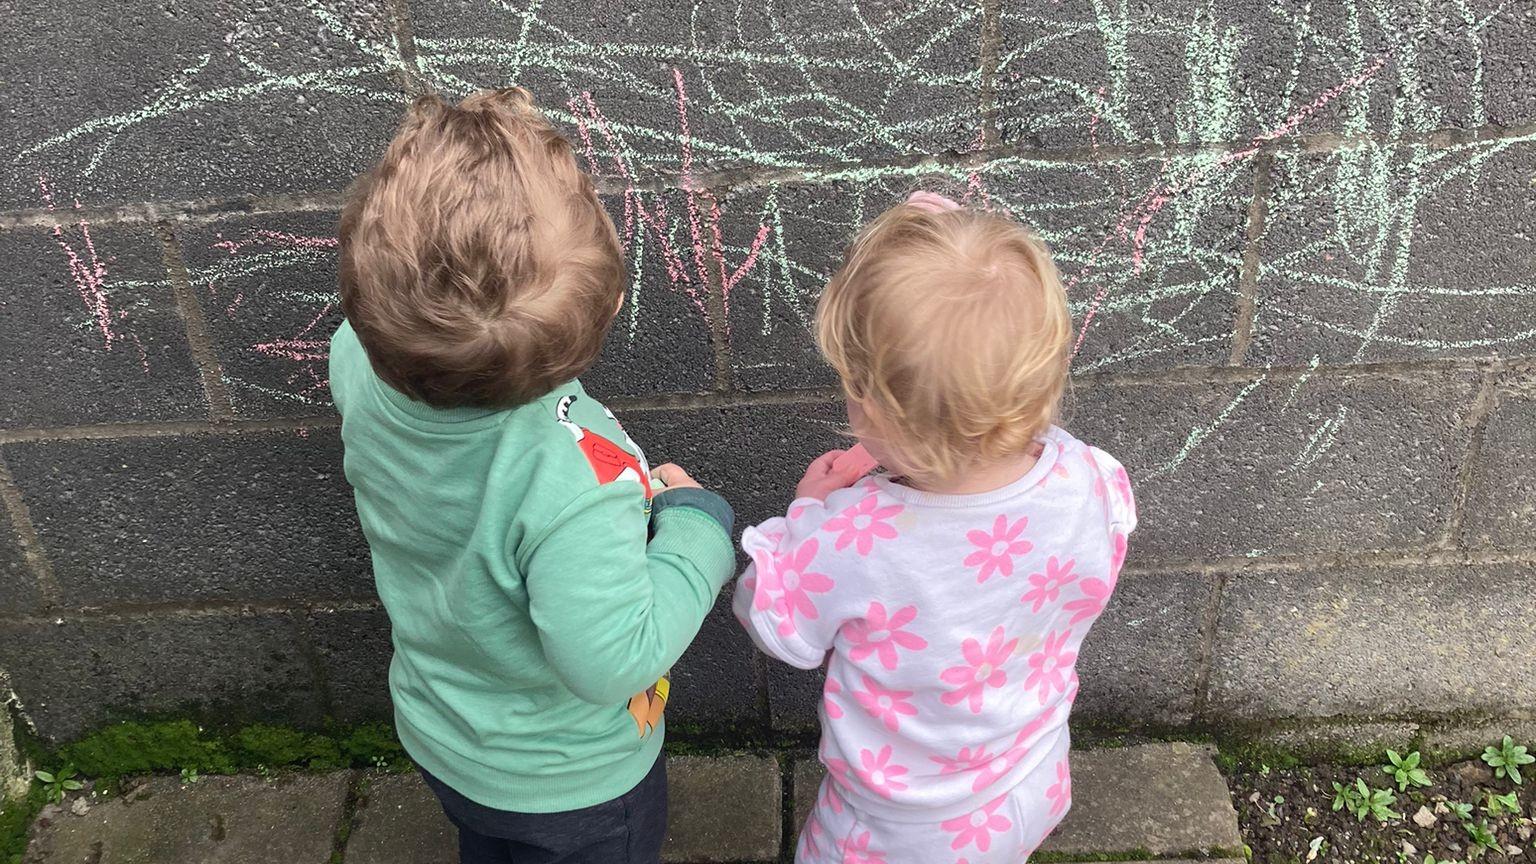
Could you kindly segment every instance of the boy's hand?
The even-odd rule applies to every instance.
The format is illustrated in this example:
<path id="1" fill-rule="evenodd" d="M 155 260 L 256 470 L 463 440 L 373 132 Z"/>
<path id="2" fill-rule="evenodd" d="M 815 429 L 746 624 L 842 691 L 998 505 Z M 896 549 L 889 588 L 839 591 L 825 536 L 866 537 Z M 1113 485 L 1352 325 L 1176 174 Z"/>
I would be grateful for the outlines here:
<path id="1" fill-rule="evenodd" d="M 856 473 L 845 467 L 840 470 L 834 463 L 846 451 L 840 450 L 832 450 L 815 459 L 808 467 L 803 478 L 796 486 L 796 497 L 823 500 L 834 491 L 847 487 L 865 474 L 862 470 Z"/>
<path id="2" fill-rule="evenodd" d="M 684 469 L 674 463 L 667 463 L 653 468 L 652 473 L 668 490 L 680 488 L 702 488 Z"/>

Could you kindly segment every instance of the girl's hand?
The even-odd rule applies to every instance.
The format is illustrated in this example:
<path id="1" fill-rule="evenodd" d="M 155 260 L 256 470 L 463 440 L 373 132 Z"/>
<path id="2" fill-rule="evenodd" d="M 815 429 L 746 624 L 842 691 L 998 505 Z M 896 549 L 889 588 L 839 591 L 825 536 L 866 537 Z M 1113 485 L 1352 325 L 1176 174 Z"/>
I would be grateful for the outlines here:
<path id="1" fill-rule="evenodd" d="M 835 461 L 846 451 L 840 450 L 832 450 L 815 459 L 808 467 L 803 477 L 796 487 L 796 497 L 823 500 L 834 491 L 847 487 L 864 475 L 861 473 L 854 475 L 846 468 L 839 472 L 834 466 Z"/>

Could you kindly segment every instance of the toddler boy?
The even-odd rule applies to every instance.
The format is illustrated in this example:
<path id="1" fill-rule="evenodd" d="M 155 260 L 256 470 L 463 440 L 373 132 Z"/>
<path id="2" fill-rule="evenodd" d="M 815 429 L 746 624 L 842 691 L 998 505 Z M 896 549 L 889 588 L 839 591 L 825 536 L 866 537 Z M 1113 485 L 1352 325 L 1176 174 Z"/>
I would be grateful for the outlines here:
<path id="1" fill-rule="evenodd" d="M 615 229 L 567 143 L 535 108 L 526 90 L 479 92 L 453 107 L 432 96 L 417 100 L 381 161 L 350 190 L 341 219 L 341 297 L 346 319 L 332 339 L 329 380 L 341 416 L 345 471 L 370 548 L 378 591 L 391 621 L 394 652 L 389 679 L 399 737 L 459 830 L 461 862 L 657 862 L 665 830 L 666 782 L 662 757 L 664 672 L 686 649 L 734 566 L 730 507 L 674 465 L 655 469 L 666 490 L 655 493 L 644 453 L 576 379 L 593 364 L 623 299 L 624 265 Z"/>

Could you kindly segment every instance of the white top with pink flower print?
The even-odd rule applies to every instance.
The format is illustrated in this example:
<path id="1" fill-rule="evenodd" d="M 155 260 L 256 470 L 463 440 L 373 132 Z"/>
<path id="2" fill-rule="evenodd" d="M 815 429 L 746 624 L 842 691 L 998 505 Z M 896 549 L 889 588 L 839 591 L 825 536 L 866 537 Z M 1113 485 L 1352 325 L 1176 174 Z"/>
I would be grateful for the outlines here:
<path id="1" fill-rule="evenodd" d="M 797 499 L 787 514 L 744 531 L 743 547 L 752 560 L 736 588 L 734 610 L 761 649 L 799 668 L 812 669 L 826 662 L 821 757 L 838 789 L 861 810 L 890 818 L 945 818 L 973 812 L 1028 779 L 1058 791 L 1058 801 L 1041 800 L 1055 820 L 1067 809 L 1066 719 L 1077 690 L 1076 657 L 1083 639 L 1110 597 L 1137 519 L 1126 471 L 1115 459 L 1054 426 L 1042 439 L 1040 460 L 1024 477 L 996 491 L 967 495 L 930 495 L 876 475 L 821 500 Z"/>

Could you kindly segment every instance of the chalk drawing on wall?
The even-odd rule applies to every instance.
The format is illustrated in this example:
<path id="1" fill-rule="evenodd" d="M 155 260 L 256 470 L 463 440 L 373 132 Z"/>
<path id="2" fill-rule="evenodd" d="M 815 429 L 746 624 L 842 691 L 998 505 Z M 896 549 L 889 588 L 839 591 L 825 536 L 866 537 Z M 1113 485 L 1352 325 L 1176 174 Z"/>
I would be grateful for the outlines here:
<path id="1" fill-rule="evenodd" d="M 329 406 L 327 361 L 330 336 L 340 318 L 335 283 L 337 237 L 266 228 L 247 228 L 237 232 L 217 232 L 197 257 L 211 262 L 188 267 L 189 283 L 204 290 L 210 315 L 215 316 L 214 329 L 227 334 L 224 378 L 239 406 L 245 396 L 260 396 L 283 403 L 319 407 Z M 261 368 L 268 374 L 253 377 L 240 371 Z"/>
<path id="2" fill-rule="evenodd" d="M 645 326 L 649 291 L 677 291 L 702 320 L 723 312 L 734 337 L 804 341 L 816 295 L 851 232 L 914 185 L 938 183 L 972 204 L 1009 211 L 1038 229 L 1058 256 L 1081 335 L 1073 370 L 1088 373 L 1227 363 L 1258 161 L 1276 142 L 1319 131 L 1341 136 L 1330 151 L 1275 153 L 1265 232 L 1259 235 L 1251 365 L 1292 370 L 1255 380 L 1173 437 L 1166 461 L 1148 470 L 1153 481 L 1175 474 L 1268 390 L 1284 387 L 1290 411 L 1315 365 L 1463 353 L 1530 352 L 1536 276 L 1484 267 L 1441 270 L 1418 263 L 1443 252 L 1413 228 L 1450 214 L 1493 219 L 1481 206 L 1490 194 L 1527 194 L 1536 133 L 1430 141 L 1434 129 L 1483 125 L 1508 114 L 1518 98 L 1495 87 L 1483 44 L 1529 16 L 1514 2 L 1421 4 L 1410 17 L 1381 0 L 1306 5 L 1264 4 L 1253 21 L 1206 3 L 1179 12 L 1107 0 L 1052 3 L 1002 6 L 994 88 L 984 93 L 979 46 L 983 23 L 973 4 L 913 3 L 894 11 L 860 4 L 817 6 L 818 28 L 799 27 L 793 6 L 780 3 L 701 4 L 603 21 L 566 4 L 516 3 L 417 14 L 417 68 L 426 84 L 449 95 L 513 83 L 530 85 L 603 183 L 637 275 L 623 331 L 631 343 Z M 17 163 L 62 147 L 88 150 L 87 173 L 115 156 L 111 141 L 139 123 L 169 121 L 275 90 L 394 99 L 360 82 L 403 63 L 395 46 L 311 0 L 307 12 L 355 53 L 351 64 L 314 68 L 254 63 L 245 82 L 208 85 L 194 59 L 154 98 L 45 135 L 12 156 Z M 258 230 L 227 241 L 226 258 L 192 274 L 193 285 L 220 285 L 209 306 L 217 314 L 246 315 L 241 277 L 335 258 L 324 238 L 286 238 Z M 309 323 L 262 335 L 241 350 L 283 369 L 282 398 L 323 405 L 323 344 L 315 336 L 335 297 L 317 288 L 276 298 L 305 311 Z M 1328 405 L 1300 419 L 1290 472 L 1305 488 L 1358 416 Z M 1466 78 L 1450 88 L 1418 37 L 1440 32 Z M 706 286 L 717 286 L 722 304 L 712 309 Z M 638 279 L 652 265 L 662 278 Z"/>
<path id="3" fill-rule="evenodd" d="M 150 370 L 148 355 L 142 342 L 131 326 L 131 310 L 120 298 L 132 295 L 134 288 L 141 287 L 137 281 L 112 280 L 109 274 L 108 262 L 99 255 L 91 233 L 91 223 L 77 213 L 71 225 L 55 224 L 51 230 L 52 237 L 59 250 L 67 276 L 89 319 L 88 327 L 98 336 L 104 351 L 118 350 L 125 344 L 136 353 L 139 365 L 146 375 Z M 50 214 L 58 211 L 54 189 L 45 175 L 40 174 L 37 181 L 42 202 Z M 83 209 L 81 202 L 75 199 L 72 206 L 75 211 Z"/>

